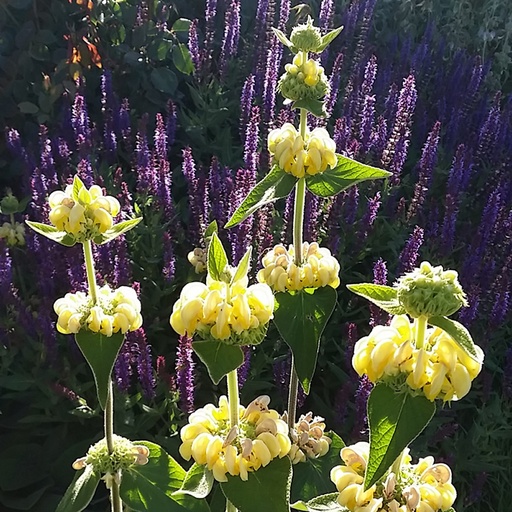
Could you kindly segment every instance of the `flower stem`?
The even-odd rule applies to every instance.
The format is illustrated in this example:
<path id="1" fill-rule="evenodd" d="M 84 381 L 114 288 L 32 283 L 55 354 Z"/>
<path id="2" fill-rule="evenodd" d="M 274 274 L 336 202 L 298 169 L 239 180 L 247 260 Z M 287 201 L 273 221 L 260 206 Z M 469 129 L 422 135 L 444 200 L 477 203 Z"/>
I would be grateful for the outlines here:
<path id="1" fill-rule="evenodd" d="M 239 425 L 239 394 L 237 370 L 235 369 L 227 374 L 228 401 L 229 403 L 229 411 L 230 429 Z M 226 500 L 226 512 L 237 512 L 236 507 L 228 500 Z"/>
<path id="2" fill-rule="evenodd" d="M 289 389 L 288 398 L 287 417 L 287 421 L 289 429 L 293 428 L 295 426 L 296 410 L 297 406 L 298 386 L 298 377 L 295 368 L 293 354 L 292 356 L 290 374 Z"/>
<path id="3" fill-rule="evenodd" d="M 86 270 L 89 292 L 94 304 L 96 303 L 97 297 L 97 287 L 95 271 L 93 258 L 91 240 L 87 240 L 83 242 L 83 248 Z"/>
<path id="4" fill-rule="evenodd" d="M 420 316 L 414 320 L 415 326 L 415 340 L 416 348 L 420 349 L 423 348 L 426 333 L 427 325 L 427 316 Z"/>
<path id="5" fill-rule="evenodd" d="M 104 418 L 104 432 L 109 454 L 112 454 L 114 450 L 113 431 L 113 390 L 112 379 L 110 378 L 109 380 L 107 397 L 105 405 Z M 114 477 L 112 481 L 110 489 L 111 497 L 111 508 L 112 512 L 122 512 L 122 503 L 120 496 L 119 481 Z"/>

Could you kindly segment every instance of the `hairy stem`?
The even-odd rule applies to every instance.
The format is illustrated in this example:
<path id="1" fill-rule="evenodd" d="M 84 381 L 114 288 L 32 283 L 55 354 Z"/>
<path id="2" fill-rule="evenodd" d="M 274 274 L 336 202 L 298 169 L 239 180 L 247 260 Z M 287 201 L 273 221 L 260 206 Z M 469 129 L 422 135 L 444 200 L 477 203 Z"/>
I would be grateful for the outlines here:
<path id="1" fill-rule="evenodd" d="M 97 286 L 94 265 L 92 250 L 92 245 L 90 240 L 83 241 L 83 248 L 86 270 L 88 285 L 89 289 L 89 293 L 94 303 L 96 303 L 97 297 Z"/>
<path id="2" fill-rule="evenodd" d="M 109 379 L 108 391 L 104 414 L 104 432 L 109 454 L 112 454 L 114 450 L 113 431 L 113 390 L 112 379 Z M 122 503 L 120 496 L 119 481 L 113 478 L 111 484 L 110 490 L 111 498 L 111 508 L 112 512 L 122 512 Z"/>
<path id="3" fill-rule="evenodd" d="M 235 369 L 227 374 L 228 401 L 229 403 L 229 412 L 230 428 L 238 426 L 239 422 L 239 394 L 237 370 Z M 226 512 L 237 512 L 236 507 L 228 500 L 226 500 Z"/>
<path id="4" fill-rule="evenodd" d="M 427 316 L 421 316 L 418 318 L 416 318 L 414 322 L 415 326 L 415 340 L 416 348 L 420 349 L 423 348 L 426 333 L 427 325 Z"/>

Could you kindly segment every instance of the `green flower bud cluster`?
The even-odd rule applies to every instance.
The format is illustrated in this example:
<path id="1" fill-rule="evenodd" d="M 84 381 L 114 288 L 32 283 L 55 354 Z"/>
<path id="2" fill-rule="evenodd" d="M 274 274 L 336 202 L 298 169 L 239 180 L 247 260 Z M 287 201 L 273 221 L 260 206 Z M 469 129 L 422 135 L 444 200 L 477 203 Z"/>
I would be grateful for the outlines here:
<path id="1" fill-rule="evenodd" d="M 4 214 L 9 214 L 16 213 L 20 211 L 20 204 L 18 200 L 12 193 L 9 189 L 7 194 L 0 202 L 0 212 Z"/>
<path id="2" fill-rule="evenodd" d="M 85 457 L 76 460 L 73 464 L 73 468 L 77 470 L 82 469 L 87 465 L 91 465 L 98 474 L 114 474 L 121 470 L 125 470 L 136 464 L 143 465 L 148 462 L 149 450 L 146 446 L 138 445 L 134 445 L 129 439 L 113 434 L 113 452 L 109 454 L 108 446 L 105 438 L 90 447 Z"/>
<path id="3" fill-rule="evenodd" d="M 429 262 L 423 262 L 419 267 L 401 277 L 396 284 L 398 300 L 412 318 L 442 316 L 450 316 L 462 307 L 467 305 L 466 296 L 458 280 L 457 271 L 449 270 L 444 271 L 442 266 L 433 267 Z"/>
<path id="4" fill-rule="evenodd" d="M 323 68 L 313 59 L 305 60 L 304 53 L 299 53 L 294 58 L 292 63 L 285 66 L 286 71 L 281 77 L 278 84 L 278 90 L 284 97 L 293 101 L 313 99 L 319 99 L 325 96 L 329 90 L 329 84 Z"/>
<path id="5" fill-rule="evenodd" d="M 305 24 L 296 26 L 292 31 L 290 38 L 293 45 L 297 50 L 309 52 L 309 51 L 316 52 L 322 43 L 322 36 L 319 28 L 314 26 L 312 18 L 308 16 L 307 23 Z"/>

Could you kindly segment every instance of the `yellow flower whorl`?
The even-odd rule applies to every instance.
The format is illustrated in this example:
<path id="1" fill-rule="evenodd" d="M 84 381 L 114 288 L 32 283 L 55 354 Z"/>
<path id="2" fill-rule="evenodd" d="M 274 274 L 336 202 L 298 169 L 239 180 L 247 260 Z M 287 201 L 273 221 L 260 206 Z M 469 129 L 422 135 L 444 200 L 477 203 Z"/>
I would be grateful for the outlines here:
<path id="1" fill-rule="evenodd" d="M 421 391 L 431 402 L 437 398 L 447 401 L 460 399 L 469 392 L 472 380 L 479 374 L 482 364 L 474 360 L 459 347 L 448 334 L 439 328 L 428 329 L 424 347 L 419 349 L 414 346 L 414 326 L 406 315 L 394 316 L 389 326 L 375 326 L 369 335 L 362 338 L 356 343 L 352 360 L 353 367 L 360 376 L 366 374 L 373 383 L 383 380 L 391 382 L 401 379 L 412 389 Z M 483 361 L 483 353 L 480 347 L 476 346 L 480 361 Z"/>
<path id="2" fill-rule="evenodd" d="M 335 142 L 330 137 L 328 132 L 323 128 L 315 128 L 312 132 L 306 131 L 305 140 L 291 123 L 285 123 L 282 127 L 272 130 L 268 136 L 268 150 L 273 157 L 273 161 L 284 171 L 300 179 L 306 175 L 315 175 L 324 171 L 328 168 L 334 168 L 337 162 Z"/>
<path id="3" fill-rule="evenodd" d="M 188 424 L 181 429 L 180 435 L 182 443 L 179 449 L 180 453 L 185 460 L 193 458 L 196 463 L 207 466 L 213 473 L 214 478 L 221 483 L 227 481 L 227 474 L 238 476 L 243 480 L 248 480 L 248 473 L 265 466 L 276 457 L 282 458 L 288 454 L 291 444 L 288 434 L 288 427 L 275 410 L 268 409 L 269 396 L 257 397 L 247 408 L 239 406 L 239 425 L 232 430 L 229 426 L 229 404 L 226 396 L 220 396 L 218 407 L 208 404 L 190 415 Z"/>
<path id="4" fill-rule="evenodd" d="M 69 293 L 54 303 L 54 310 L 58 316 L 57 325 L 57 330 L 64 334 L 75 334 L 84 329 L 102 334 L 108 337 L 117 332 L 125 333 L 139 329 L 142 324 L 141 305 L 136 293 L 131 287 L 122 286 L 113 290 L 107 285 L 99 288 L 96 302 L 94 305 L 91 297 L 83 292 Z"/>
<path id="5" fill-rule="evenodd" d="M 294 427 L 290 431 L 290 435 L 292 443 L 289 455 L 293 464 L 304 462 L 309 458 L 315 459 L 324 456 L 329 450 L 332 440 L 328 437 L 324 435 L 325 425 L 323 418 L 314 415 L 310 412 L 305 415 L 301 415 Z"/>
<path id="6" fill-rule="evenodd" d="M 420 459 L 417 464 L 412 464 L 408 448 L 402 455 L 399 476 L 389 471 L 381 481 L 364 491 L 364 475 L 369 454 L 369 444 L 365 442 L 360 442 L 355 445 L 344 447 L 340 455 L 345 464 L 332 468 L 330 476 L 339 493 L 338 502 L 353 512 L 409 512 L 413 510 L 424 512 L 440 512 L 448 510 L 453 504 L 457 496 L 456 491 L 451 482 L 452 474 L 450 469 L 446 464 L 434 463 L 434 458 L 430 456 Z"/>
<path id="7" fill-rule="evenodd" d="M 337 288 L 340 283 L 339 275 L 340 265 L 327 248 L 320 247 L 317 242 L 304 242 L 302 248 L 302 256 L 303 262 L 301 266 L 297 266 L 294 261 L 295 257 L 294 245 L 290 245 L 288 250 L 281 244 L 277 245 L 264 255 L 262 261 L 264 268 L 257 273 L 257 280 L 261 283 L 266 283 L 275 291 L 283 292 L 288 290 L 293 291 L 308 288 L 317 288 L 327 286 Z"/>
<path id="8" fill-rule="evenodd" d="M 25 245 L 25 229 L 24 225 L 15 221 L 13 224 L 8 222 L 4 222 L 0 228 L 0 239 L 5 239 L 8 246 L 21 246 Z"/>

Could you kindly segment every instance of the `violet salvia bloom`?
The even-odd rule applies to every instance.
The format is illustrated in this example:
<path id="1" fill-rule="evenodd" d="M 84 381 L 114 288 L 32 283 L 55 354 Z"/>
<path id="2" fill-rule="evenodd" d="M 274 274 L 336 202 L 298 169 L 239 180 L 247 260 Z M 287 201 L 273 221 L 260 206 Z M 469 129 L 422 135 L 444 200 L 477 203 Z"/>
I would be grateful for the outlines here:
<path id="1" fill-rule="evenodd" d="M 180 396 L 180 406 L 183 411 L 189 413 L 194 411 L 194 364 L 192 356 L 192 337 L 180 336 L 177 350 L 176 361 L 176 375 L 177 385 Z"/>
<path id="2" fill-rule="evenodd" d="M 166 107 L 167 114 L 166 119 L 166 128 L 167 142 L 169 149 L 174 144 L 175 140 L 177 124 L 177 112 L 176 105 L 170 100 L 169 100 Z"/>
<path id="3" fill-rule="evenodd" d="M 352 357 L 355 345 L 358 340 L 358 331 L 356 323 L 349 323 L 347 326 L 347 339 L 345 355 L 345 361 L 346 369 L 352 369 Z"/>
<path id="4" fill-rule="evenodd" d="M 251 357 L 252 353 L 251 346 L 242 346 L 242 350 L 244 354 L 244 361 L 242 365 L 237 369 L 238 386 L 240 390 L 248 379 L 251 363 Z"/>
<path id="5" fill-rule="evenodd" d="M 228 207 L 224 200 L 225 196 L 224 189 L 224 185 L 221 174 L 223 173 L 216 157 L 213 157 L 209 171 L 208 180 L 208 195 L 211 199 L 211 210 L 213 218 L 221 225 L 224 225 L 227 221 L 228 215 L 227 211 Z"/>
<path id="6" fill-rule="evenodd" d="M 412 118 L 416 104 L 417 97 L 417 93 L 415 85 L 415 80 L 413 75 L 409 75 L 403 82 L 403 86 L 398 98 L 396 115 L 390 138 L 386 147 L 383 153 L 381 163 L 387 169 L 394 173 L 390 180 L 391 185 L 397 185 L 400 181 L 400 174 L 406 158 L 401 154 L 400 158 L 396 158 L 397 153 L 404 153 L 406 155 L 409 142 Z"/>
<path id="7" fill-rule="evenodd" d="M 206 0 L 205 11 L 205 38 L 203 51 L 201 57 L 201 71 L 206 74 L 209 72 L 213 53 L 213 46 L 215 35 L 215 17 L 217 13 L 217 0 Z"/>
<path id="8" fill-rule="evenodd" d="M 2 304 L 7 304 L 11 303 L 13 295 L 12 290 L 13 275 L 12 268 L 12 258 L 8 247 L 0 240 L 0 299 Z"/>
<path id="9" fill-rule="evenodd" d="M 182 171 L 188 183 L 189 202 L 191 215 L 190 217 L 189 232 L 191 243 L 198 245 L 206 228 L 206 219 L 204 213 L 206 201 L 206 197 L 207 192 L 205 188 L 200 186 L 200 181 L 196 174 L 196 168 L 190 147 L 186 147 L 183 151 L 183 160 Z"/>
<path id="10" fill-rule="evenodd" d="M 380 257 L 374 265 L 373 270 L 374 279 L 373 280 L 374 284 L 387 285 L 387 271 L 386 262 Z M 386 324 L 389 319 L 389 315 L 384 311 L 378 307 L 373 304 L 370 304 L 370 322 L 369 322 L 372 327 L 379 325 Z"/>
<path id="11" fill-rule="evenodd" d="M 275 109 L 276 87 L 283 49 L 282 45 L 274 34 L 272 32 L 267 57 L 267 64 L 265 70 L 265 75 L 263 87 L 263 117 L 266 130 L 275 116 Z"/>
<path id="12" fill-rule="evenodd" d="M 281 0 L 280 5 L 278 25 L 279 30 L 286 32 L 286 27 L 289 17 L 290 13 L 291 1 L 289 0 Z"/>
<path id="13" fill-rule="evenodd" d="M 241 113 L 239 129 L 242 140 L 245 141 L 247 128 L 251 115 L 252 109 L 252 105 L 254 98 L 255 91 L 254 90 L 255 82 L 254 75 L 250 74 L 246 79 L 242 88 L 241 96 L 240 101 L 240 107 Z"/>
<path id="14" fill-rule="evenodd" d="M 246 138 L 245 136 L 244 161 L 247 169 L 253 171 L 257 171 L 259 158 L 258 147 L 259 127 L 260 113 L 259 106 L 252 107 L 250 119 L 247 125 Z"/>
<path id="15" fill-rule="evenodd" d="M 118 389 L 123 393 L 128 393 L 131 385 L 133 371 L 131 365 L 131 355 L 125 350 L 126 340 L 117 358 L 114 367 L 115 381 Z"/>
<path id="16" fill-rule="evenodd" d="M 369 144 L 369 149 L 373 150 L 374 154 L 380 159 L 385 148 L 387 143 L 387 120 L 383 116 L 379 116 L 372 132 Z"/>
<path id="17" fill-rule="evenodd" d="M 76 175 L 78 175 L 85 185 L 90 188 L 94 184 L 94 179 L 93 168 L 90 160 L 86 157 L 81 159 L 78 164 L 76 170 Z"/>
<path id="18" fill-rule="evenodd" d="M 202 61 L 199 46 L 197 30 L 198 20 L 194 19 L 190 25 L 189 28 L 188 47 L 193 65 L 195 70 L 194 73 L 196 76 L 200 74 L 202 70 L 201 63 Z"/>
<path id="19" fill-rule="evenodd" d="M 264 73 L 267 43 L 267 19 L 269 8 L 269 0 L 258 0 L 255 23 L 254 36 L 254 42 L 253 47 L 255 51 L 253 73 L 255 77 L 255 89 L 258 94 L 260 94 L 263 88 Z"/>
<path id="20" fill-rule="evenodd" d="M 479 286 L 475 284 L 471 285 L 467 294 L 467 298 L 469 306 L 461 309 L 458 320 L 462 323 L 468 328 L 476 318 L 479 311 L 481 296 L 481 292 Z"/>
<path id="21" fill-rule="evenodd" d="M 358 239 L 360 243 L 367 237 L 370 230 L 377 216 L 378 211 L 381 205 L 381 193 L 377 191 L 373 198 L 368 198 L 367 210 L 361 220 L 361 224 L 359 230 L 359 234 Z"/>
<path id="22" fill-rule="evenodd" d="M 370 148 L 371 142 L 371 136 L 373 132 L 374 119 L 375 111 L 375 95 L 366 95 L 364 99 L 360 118 L 359 135 L 363 151 L 368 152 Z"/>
<path id="23" fill-rule="evenodd" d="M 149 149 L 147 137 L 147 115 L 144 115 L 140 121 L 139 128 L 136 138 L 136 161 L 135 168 L 137 172 L 137 188 L 138 192 L 147 192 L 152 186 L 152 182 L 153 180 L 151 175 L 152 161 L 151 155 Z"/>
<path id="24" fill-rule="evenodd" d="M 319 197 L 308 191 L 306 192 L 305 203 L 304 226 L 304 240 L 314 241 L 318 239 L 318 220 L 320 213 L 320 207 L 321 205 Z"/>
<path id="25" fill-rule="evenodd" d="M 437 153 L 440 135 L 440 131 L 441 123 L 437 120 L 430 133 L 424 146 L 421 158 L 419 164 L 419 173 L 418 180 L 415 187 L 414 194 L 408 213 L 407 221 L 420 213 L 428 191 L 432 178 L 434 168 L 437 162 Z"/>
<path id="26" fill-rule="evenodd" d="M 441 247 L 444 255 L 450 254 L 454 246 L 455 236 L 456 222 L 458 211 L 456 198 L 449 193 L 445 198 L 444 204 L 445 210 L 441 230 Z"/>
<path id="27" fill-rule="evenodd" d="M 219 67 L 221 76 L 225 75 L 227 68 L 228 61 L 237 54 L 240 32 L 240 2 L 237 0 L 232 0 L 230 5 L 226 10 L 224 36 L 221 50 Z"/>
<path id="28" fill-rule="evenodd" d="M 287 357 L 274 362 L 273 367 L 274 380 L 278 390 L 284 402 L 287 401 L 289 381 L 290 381 L 291 359 L 291 354 Z M 300 408 L 304 403 L 306 396 L 301 386 L 299 384 L 297 400 L 297 407 Z"/>
<path id="29" fill-rule="evenodd" d="M 349 142 L 351 128 L 350 123 L 345 116 L 344 116 L 335 120 L 335 125 L 333 135 L 333 139 L 336 145 L 337 152 L 345 152 L 346 149 Z"/>
<path id="30" fill-rule="evenodd" d="M 501 128 L 501 111 L 500 109 L 501 93 L 499 92 L 495 95 L 493 103 L 490 108 L 487 117 L 479 131 L 477 155 L 484 159 L 490 157 L 493 151 L 497 146 L 497 141 Z"/>
<path id="31" fill-rule="evenodd" d="M 88 152 L 92 146 L 92 137 L 88 112 L 84 96 L 77 90 L 73 104 L 71 122 L 76 140 L 77 140 L 77 146 L 82 155 Z"/>
<path id="32" fill-rule="evenodd" d="M 460 144 L 457 149 L 451 167 L 447 184 L 447 193 L 455 197 L 464 192 L 469 184 L 470 179 L 473 167 L 473 161 L 469 150 L 467 150 L 464 144 Z"/>
<path id="33" fill-rule="evenodd" d="M 41 125 L 39 134 L 40 138 L 40 170 L 45 176 L 50 187 L 56 187 L 58 184 L 58 180 L 56 172 L 51 140 L 48 137 L 48 129 L 43 125 Z"/>
<path id="34" fill-rule="evenodd" d="M 367 63 L 365 68 L 363 80 L 361 84 L 360 92 L 362 99 L 366 96 L 371 94 L 375 81 L 377 73 L 377 59 L 375 55 L 372 55 Z"/>
<path id="35" fill-rule="evenodd" d="M 350 402 L 353 395 L 353 387 L 351 381 L 345 381 L 336 394 L 334 404 L 334 427 L 339 428 L 346 425 L 346 420 L 348 413 L 348 408 L 347 406 Z"/>
<path id="36" fill-rule="evenodd" d="M 399 257 L 398 275 L 411 271 L 417 264 L 419 256 L 419 252 L 424 240 L 424 230 L 419 226 L 415 226 L 413 232 L 407 241 Z"/>
<path id="37" fill-rule="evenodd" d="M 369 395 L 373 387 L 373 385 L 366 375 L 364 375 L 359 380 L 359 385 L 355 395 L 355 406 L 356 408 L 355 419 L 352 436 L 357 437 L 362 435 L 366 435 L 368 430 L 367 404 Z"/>
<path id="38" fill-rule="evenodd" d="M 327 246 L 333 254 L 337 254 L 339 249 L 340 239 L 340 233 L 341 229 L 340 222 L 342 215 L 344 199 L 344 193 L 336 195 L 330 204 L 326 222 L 327 230 Z"/>
<path id="39" fill-rule="evenodd" d="M 478 474 L 475 479 L 471 486 L 471 491 L 467 498 L 467 500 L 464 505 L 467 506 L 478 503 L 482 500 L 483 490 L 486 484 L 488 477 L 487 472 L 483 471 Z"/>
<path id="40" fill-rule="evenodd" d="M 323 34 L 327 33 L 331 29 L 333 25 L 334 5 L 333 0 L 322 0 L 320 7 L 318 24 Z"/>
<path id="41" fill-rule="evenodd" d="M 174 279 L 175 273 L 175 267 L 176 263 L 174 251 L 172 243 L 171 235 L 167 232 L 165 232 L 162 237 L 163 251 L 163 264 L 162 273 L 166 282 L 169 283 Z"/>
<path id="42" fill-rule="evenodd" d="M 294 200 L 294 194 L 289 194 L 286 199 L 284 212 L 283 215 L 283 224 L 281 234 L 281 239 L 284 243 L 290 240 L 291 236 L 291 232 L 293 224 Z"/>
<path id="43" fill-rule="evenodd" d="M 489 318 L 491 326 L 497 328 L 503 324 L 510 310 L 511 303 L 510 288 L 508 277 L 508 268 L 505 267 L 495 280 L 492 287 L 492 291 L 494 295 L 493 305 L 491 311 L 490 318 Z"/>
<path id="44" fill-rule="evenodd" d="M 161 113 L 156 113 L 156 123 L 154 135 L 155 155 L 157 159 L 161 160 L 165 160 L 167 157 L 167 132 L 163 117 Z"/>
<path id="45" fill-rule="evenodd" d="M 257 248 L 257 260 L 261 257 L 268 248 L 272 247 L 273 243 L 272 224 L 272 215 L 273 207 L 270 203 L 262 207 L 256 212 L 255 229 L 254 237 Z"/>
<path id="46" fill-rule="evenodd" d="M 330 88 L 325 100 L 325 108 L 327 113 L 327 117 L 331 116 L 338 98 L 339 91 L 341 80 L 341 71 L 343 64 L 344 58 L 344 54 L 340 52 L 336 57 L 333 66 L 329 79 Z"/>
<path id="47" fill-rule="evenodd" d="M 350 225 L 354 223 L 356 218 L 359 202 L 359 189 L 357 185 L 351 187 L 343 193 L 344 203 L 344 214 L 345 222 Z"/>
<path id="48" fill-rule="evenodd" d="M 151 347 L 147 342 L 144 330 L 142 327 L 135 331 L 127 333 L 126 336 L 131 338 L 138 348 L 138 352 L 136 361 L 138 378 L 141 385 L 144 397 L 148 399 L 155 397 L 155 377 L 152 365 Z"/>

